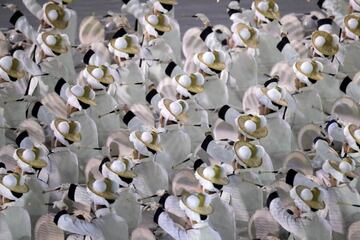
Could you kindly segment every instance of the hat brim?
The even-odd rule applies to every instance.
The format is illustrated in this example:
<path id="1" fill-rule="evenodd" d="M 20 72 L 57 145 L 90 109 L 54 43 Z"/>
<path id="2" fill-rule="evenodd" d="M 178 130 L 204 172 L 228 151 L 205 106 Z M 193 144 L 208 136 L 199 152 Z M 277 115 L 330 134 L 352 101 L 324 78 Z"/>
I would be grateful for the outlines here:
<path id="1" fill-rule="evenodd" d="M 68 47 L 65 45 L 63 40 L 59 43 L 55 44 L 57 45 L 51 46 L 46 43 L 46 40 L 47 36 L 51 35 L 55 35 L 50 32 L 43 32 L 41 36 L 42 38 L 43 43 L 48 47 L 54 52 L 58 53 L 59 54 L 63 54 L 67 52 L 68 51 Z"/>
<path id="2" fill-rule="evenodd" d="M 31 166 L 31 167 L 38 168 L 38 169 L 45 168 L 47 166 L 47 162 L 41 159 L 40 158 L 39 154 L 39 150 L 35 151 L 36 159 L 32 161 L 28 161 L 24 160 L 22 156 L 25 149 L 21 148 L 15 150 L 16 156 L 23 162 Z"/>
<path id="3" fill-rule="evenodd" d="M 318 51 L 325 55 L 330 56 L 334 56 L 338 52 L 339 48 L 338 44 L 336 47 L 332 45 L 332 36 L 331 34 L 324 31 L 316 31 L 312 33 L 311 41 L 314 48 Z M 323 47 L 317 47 L 314 42 L 315 40 L 318 36 L 320 36 L 324 37 L 326 41 Z"/>
<path id="4" fill-rule="evenodd" d="M 178 4 L 176 0 L 159 0 L 160 3 L 172 5 L 177 5 Z"/>
<path id="5" fill-rule="evenodd" d="M 252 48 L 256 48 L 257 46 L 257 34 L 256 30 L 255 30 L 247 25 L 243 23 L 238 23 L 237 27 L 237 31 L 239 35 L 239 36 L 242 41 L 246 46 L 247 47 Z M 251 35 L 249 39 L 246 40 L 241 37 L 240 32 L 242 29 L 246 29 L 244 28 L 248 29 Z"/>
<path id="6" fill-rule="evenodd" d="M 268 131 L 267 127 L 261 127 L 253 132 L 251 133 L 247 132 L 245 126 L 245 122 L 252 119 L 252 117 L 248 115 L 241 115 L 243 116 L 239 116 L 237 120 L 237 124 L 240 132 L 244 134 L 247 137 L 259 139 L 266 137 L 268 133 Z"/>
<path id="7" fill-rule="evenodd" d="M 12 191 L 12 192 L 19 193 L 26 193 L 30 190 L 29 189 L 28 185 L 24 184 L 25 185 L 17 185 L 13 188 L 9 188 L 3 184 L 2 183 L 2 179 L 8 174 L 1 174 L 0 177 L 0 184 L 2 185 L 6 188 Z"/>
<path id="8" fill-rule="evenodd" d="M 104 72 L 104 76 L 101 78 L 100 79 L 96 78 L 92 75 L 92 71 L 96 68 L 98 67 L 94 65 L 88 65 L 87 68 L 88 73 L 94 78 L 96 79 L 101 83 L 108 84 L 112 84 L 114 81 L 113 75 L 109 74 L 108 69 L 103 70 Z"/>
<path id="9" fill-rule="evenodd" d="M 85 86 L 84 89 L 85 92 L 87 92 L 86 96 L 81 96 L 79 97 L 74 94 L 71 90 L 71 88 L 69 88 L 70 93 L 80 101 L 86 104 L 94 106 L 96 105 L 96 102 L 88 97 L 88 92 L 92 89 L 88 86 Z"/>
<path id="10" fill-rule="evenodd" d="M 68 27 L 69 21 L 64 20 L 63 17 L 65 14 L 65 12 L 63 8 L 58 5 L 54 3 L 48 3 L 45 7 L 45 12 L 44 10 L 47 19 L 50 23 L 52 25 L 56 28 L 62 30 Z M 62 19 L 52 20 L 48 17 L 49 12 L 53 10 L 57 11 L 55 12 L 60 12 L 62 16 Z"/>
<path id="11" fill-rule="evenodd" d="M 180 86 L 186 89 L 190 92 L 195 93 L 200 93 L 204 91 L 204 87 L 203 86 L 194 84 L 193 76 L 194 77 L 196 76 L 191 75 L 190 77 L 192 81 L 190 86 L 187 87 L 180 84 L 179 79 L 182 75 L 178 75 L 174 77 L 176 78 L 175 79 Z"/>
<path id="12" fill-rule="evenodd" d="M 355 136 L 355 131 L 359 129 L 360 129 L 360 128 L 353 124 L 350 124 L 348 128 L 350 133 L 352 137 L 356 142 L 358 144 L 360 144 L 360 139 L 356 139 Z"/>
<path id="13" fill-rule="evenodd" d="M 171 113 L 176 119 L 178 121 L 182 123 L 186 122 L 187 120 L 187 114 L 185 113 L 179 114 L 181 115 L 176 116 L 173 114 L 172 113 L 170 110 L 170 104 L 173 102 L 169 99 L 164 99 L 163 104 L 164 102 L 164 105 L 169 113 Z"/>
<path id="14" fill-rule="evenodd" d="M 299 198 L 303 201 L 310 207 L 313 209 L 321 210 L 325 208 L 325 202 L 323 201 L 317 201 L 313 200 L 307 201 L 302 198 L 301 199 L 301 194 L 302 190 L 303 190 L 307 187 L 300 185 L 296 187 L 296 192 Z"/>
<path id="15" fill-rule="evenodd" d="M 107 179 L 104 180 L 107 188 L 106 187 L 106 191 L 101 193 L 100 192 L 96 192 L 92 187 L 94 182 L 95 182 L 95 178 L 90 178 L 87 184 L 87 188 L 93 193 L 107 200 L 115 200 L 117 198 L 117 194 L 113 192 L 110 191 L 111 187 L 111 180 Z"/>
<path id="16" fill-rule="evenodd" d="M 130 42 L 126 48 L 117 48 L 115 47 L 115 43 L 116 39 L 112 39 L 111 41 L 110 39 L 110 43 L 111 45 L 115 50 L 123 52 L 129 54 L 137 54 L 139 52 L 139 48 L 136 46 L 135 46 Z"/>
<path id="17" fill-rule="evenodd" d="M 216 57 L 214 63 L 210 64 L 206 64 L 203 60 L 203 56 L 204 52 L 201 53 L 199 53 L 198 56 L 199 61 L 207 66 L 212 69 L 214 69 L 220 71 L 224 70 L 225 68 L 226 67 L 224 62 L 220 62 Z"/>
<path id="18" fill-rule="evenodd" d="M 215 184 L 222 185 L 227 185 L 229 183 L 229 179 L 225 177 L 216 178 L 212 178 L 210 179 L 204 176 L 204 171 L 205 167 L 201 167 L 197 169 L 198 174 L 203 178 Z"/>
<path id="19" fill-rule="evenodd" d="M 256 11 L 257 11 L 267 18 L 272 20 L 277 19 L 281 18 L 280 17 L 280 13 L 278 12 L 273 11 L 273 9 L 269 7 L 269 10 L 267 11 L 263 11 L 258 8 L 258 3 L 262 1 L 260 0 L 255 0 L 255 7 Z M 269 4 L 273 4 L 276 2 L 274 1 L 269 1 Z"/>
<path id="20" fill-rule="evenodd" d="M 62 122 L 64 121 L 69 122 L 64 119 L 60 118 L 57 119 L 56 118 L 54 124 L 56 129 L 64 138 L 73 142 L 79 142 L 81 140 L 81 136 L 80 132 L 76 133 L 70 132 L 69 133 L 64 135 L 64 133 L 63 135 L 59 129 L 58 130 L 58 125 Z"/>
<path id="21" fill-rule="evenodd" d="M 315 73 L 314 71 L 312 72 L 313 73 L 307 74 L 303 72 L 302 73 L 301 66 L 304 62 L 305 61 L 300 61 L 295 63 L 295 66 L 297 70 L 298 71 L 302 74 L 309 78 L 313 79 L 311 80 L 319 81 L 324 79 L 324 75 L 321 73 L 316 71 Z"/>
<path id="22" fill-rule="evenodd" d="M 263 94 L 267 96 L 271 101 L 277 104 L 282 106 L 286 106 L 288 105 L 287 101 L 286 101 L 283 99 L 281 99 L 277 101 L 272 100 L 269 96 L 268 93 L 269 89 L 265 87 L 262 87 L 261 89 Z"/>
<path id="23" fill-rule="evenodd" d="M 110 166 L 110 162 L 106 162 L 105 165 L 110 171 L 117 175 L 121 177 L 133 179 L 134 178 L 137 176 L 136 173 L 132 172 L 134 171 L 127 170 L 123 172 L 118 173 L 112 170 Z"/>
<path id="24" fill-rule="evenodd" d="M 184 194 L 181 198 L 182 203 L 188 208 L 192 211 L 202 215 L 210 215 L 213 211 L 213 210 L 212 206 L 208 205 L 203 206 L 195 208 L 191 208 L 186 202 L 187 197 L 189 196 L 188 194 Z"/>
<path id="25" fill-rule="evenodd" d="M 155 140 L 151 143 L 148 143 L 144 142 L 141 138 L 141 132 L 137 131 L 136 133 L 135 131 L 135 135 L 137 139 L 147 147 L 157 152 L 160 152 L 161 151 L 161 147 L 157 144 L 156 145 L 156 140 L 154 139 Z"/>
<path id="26" fill-rule="evenodd" d="M 11 69 L 8 71 L 7 71 L 0 66 L 0 68 L 4 71 L 10 76 L 17 79 L 20 79 L 25 76 L 25 72 L 24 70 L 20 70 L 20 71 L 17 69 L 20 64 L 19 60 L 15 58 L 13 58 L 13 63 Z"/>
<path id="27" fill-rule="evenodd" d="M 145 21 L 155 29 L 162 32 L 169 32 L 173 29 L 172 28 L 170 24 L 166 24 L 164 23 L 165 19 L 166 18 L 162 15 L 157 15 L 158 19 L 159 19 L 158 24 L 155 25 L 149 22 L 148 19 L 148 17 L 151 15 L 147 15 L 145 18 Z"/>
<path id="28" fill-rule="evenodd" d="M 262 158 L 257 157 L 256 154 L 252 154 L 252 156 L 247 160 L 246 161 L 242 160 L 238 154 L 238 150 L 243 146 L 246 146 L 250 148 L 250 149 L 252 148 L 252 144 L 247 142 L 241 141 L 236 141 L 234 145 L 234 149 L 236 157 L 249 168 L 256 168 L 262 165 Z"/>
<path id="29" fill-rule="evenodd" d="M 358 36 L 360 36 L 360 24 L 358 24 L 357 28 L 355 29 L 351 29 L 348 24 L 348 21 L 352 18 L 354 18 L 358 20 L 358 22 L 360 22 L 360 17 L 355 15 L 349 14 L 350 15 L 346 15 L 344 19 L 344 24 L 349 31 Z"/>

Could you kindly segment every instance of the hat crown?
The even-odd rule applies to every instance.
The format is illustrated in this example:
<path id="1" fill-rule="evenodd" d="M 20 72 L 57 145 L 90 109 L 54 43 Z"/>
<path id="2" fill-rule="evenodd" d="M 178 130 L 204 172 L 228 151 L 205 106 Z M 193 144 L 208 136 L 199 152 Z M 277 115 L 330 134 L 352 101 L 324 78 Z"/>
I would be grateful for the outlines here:
<path id="1" fill-rule="evenodd" d="M 73 86 L 71 89 L 71 90 L 74 94 L 75 96 L 80 97 L 84 95 L 85 90 L 83 86 L 76 84 L 78 85 Z"/>
<path id="2" fill-rule="evenodd" d="M 215 55 L 211 52 L 205 52 L 203 55 L 203 60 L 205 64 L 209 64 L 209 65 L 214 63 L 215 61 Z"/>
<path id="3" fill-rule="evenodd" d="M 357 19 L 355 18 L 350 18 L 348 21 L 348 25 L 351 30 L 353 30 L 357 28 L 359 23 Z"/>
<path id="4" fill-rule="evenodd" d="M 154 138 L 153 140 L 153 136 L 151 132 L 143 132 L 141 135 L 141 140 L 146 143 L 148 144 L 153 142 Z"/>
<path id="5" fill-rule="evenodd" d="M 306 61 L 302 63 L 300 67 L 302 72 L 304 72 L 306 74 L 311 74 L 309 73 L 313 72 L 314 68 L 311 62 L 310 61 Z"/>
<path id="6" fill-rule="evenodd" d="M 187 197 L 186 202 L 189 207 L 193 209 L 199 207 L 200 205 L 200 200 L 197 196 L 193 195 L 189 195 L 191 196 Z"/>
<path id="7" fill-rule="evenodd" d="M 170 106 L 170 111 L 176 116 L 180 115 L 182 113 L 183 109 L 182 105 L 178 102 L 176 101 L 171 103 L 170 102 L 169 108 Z"/>
<path id="8" fill-rule="evenodd" d="M 115 47 L 119 49 L 122 49 L 127 47 L 128 45 L 127 41 L 126 41 L 125 37 L 120 37 L 116 39 L 115 42 Z"/>
<path id="9" fill-rule="evenodd" d="M 105 73 L 104 74 L 104 70 L 100 67 L 96 67 L 98 68 L 94 68 L 91 73 L 96 79 L 99 79 L 103 77 Z"/>
<path id="10" fill-rule="evenodd" d="M 17 184 L 17 179 L 13 174 L 9 174 L 5 176 L 4 175 L 2 182 L 6 187 L 10 189 L 14 188 Z"/>
<path id="11" fill-rule="evenodd" d="M 57 40 L 55 36 L 53 35 L 48 35 L 45 39 L 46 44 L 50 46 L 54 46 L 57 42 Z"/>
<path id="12" fill-rule="evenodd" d="M 179 79 L 179 83 L 184 86 L 187 87 L 189 87 L 191 84 L 191 78 L 187 75 L 183 74 L 185 75 L 180 76 Z"/>
<path id="13" fill-rule="evenodd" d="M 279 101 L 281 98 L 282 97 L 281 92 L 280 92 L 275 88 L 271 88 L 273 89 L 268 90 L 268 95 L 271 100 L 275 101 Z"/>
<path id="14" fill-rule="evenodd" d="M 250 39 L 251 35 L 250 31 L 246 28 L 243 29 L 239 32 L 241 33 L 239 33 L 242 39 L 246 40 Z"/>
<path id="15" fill-rule="evenodd" d="M 58 126 L 59 131 L 63 134 L 68 134 L 70 130 L 70 126 L 68 122 L 64 121 L 63 121 L 59 123 Z"/>
<path id="16" fill-rule="evenodd" d="M 159 22 L 159 20 L 157 16 L 155 15 L 149 15 L 148 18 L 149 23 L 151 23 L 153 25 L 157 25 Z"/>
<path id="17" fill-rule="evenodd" d="M 35 160 L 36 156 L 36 155 L 33 151 L 32 149 L 25 149 L 22 155 L 23 159 L 27 161 L 31 161 Z"/>
<path id="18" fill-rule="evenodd" d="M 48 18 L 52 21 L 57 20 L 59 16 L 58 12 L 54 9 L 52 11 L 51 9 L 48 13 Z"/>
<path id="19" fill-rule="evenodd" d="M 127 168 L 125 163 L 124 162 L 120 160 L 118 160 L 114 161 L 111 165 L 111 168 L 114 172 L 119 173 L 126 171 L 126 167 Z"/>
<path id="20" fill-rule="evenodd" d="M 0 59 L 0 65 L 4 70 L 9 71 L 11 68 L 13 64 L 13 57 L 9 56 L 6 56 Z"/>
<path id="21" fill-rule="evenodd" d="M 313 195 L 312 191 L 309 189 L 306 188 L 302 190 L 301 193 L 301 198 L 305 200 L 305 201 L 309 201 L 313 199 L 314 196 Z"/>
<path id="22" fill-rule="evenodd" d="M 323 36 L 319 36 L 317 37 L 316 37 L 314 42 L 317 47 L 321 47 L 325 45 L 326 41 L 326 40 Z"/>
<path id="23" fill-rule="evenodd" d="M 251 149 L 247 146 L 243 146 L 239 148 L 238 153 L 239 156 L 241 160 L 245 161 L 250 159 L 252 155 L 252 153 Z"/>
<path id="24" fill-rule="evenodd" d="M 341 161 L 339 165 L 339 168 L 342 173 L 346 173 L 351 171 L 352 169 L 352 167 L 350 163 L 346 161 Z"/>
<path id="25" fill-rule="evenodd" d="M 257 127 L 255 122 L 252 120 L 247 120 L 246 122 L 245 120 L 244 126 L 246 130 L 247 131 L 251 133 L 252 132 L 256 131 Z"/>
<path id="26" fill-rule="evenodd" d="M 92 183 L 94 184 L 92 185 L 95 192 L 101 193 L 105 192 L 107 187 L 105 182 L 102 180 L 96 180 Z"/>

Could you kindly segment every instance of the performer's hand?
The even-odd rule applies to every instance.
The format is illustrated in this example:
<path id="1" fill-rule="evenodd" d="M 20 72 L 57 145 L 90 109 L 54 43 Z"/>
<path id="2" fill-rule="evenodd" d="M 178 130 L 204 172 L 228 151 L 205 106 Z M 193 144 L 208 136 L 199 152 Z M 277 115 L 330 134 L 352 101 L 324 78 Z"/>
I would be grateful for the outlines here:
<path id="1" fill-rule="evenodd" d="M 68 210 L 68 208 L 67 204 L 65 204 L 63 200 L 58 200 L 60 201 L 55 201 L 51 204 L 53 204 L 53 208 L 58 208 L 60 210 Z"/>
<path id="2" fill-rule="evenodd" d="M 160 204 L 156 202 L 151 202 L 144 204 L 146 205 L 143 209 L 146 211 L 153 211 L 157 210 L 160 206 Z"/>
<path id="3" fill-rule="evenodd" d="M 164 189 L 159 189 L 161 190 L 157 190 L 155 194 L 160 197 L 164 195 L 166 192 L 166 190 Z"/>
<path id="4" fill-rule="evenodd" d="M 60 185 L 60 189 L 58 190 L 62 191 L 65 191 L 69 189 L 70 187 L 70 183 L 64 183 Z"/>
<path id="5" fill-rule="evenodd" d="M 8 9 L 12 12 L 16 12 L 17 10 L 17 6 L 15 4 L 11 4 L 7 3 L 5 4 L 1 4 L 2 7 Z"/>

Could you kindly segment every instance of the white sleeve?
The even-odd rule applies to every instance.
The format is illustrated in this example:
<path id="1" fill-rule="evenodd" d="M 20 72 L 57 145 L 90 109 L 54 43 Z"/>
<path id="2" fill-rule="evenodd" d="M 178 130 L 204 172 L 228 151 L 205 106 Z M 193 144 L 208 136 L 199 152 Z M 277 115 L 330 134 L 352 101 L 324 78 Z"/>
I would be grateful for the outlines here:
<path id="1" fill-rule="evenodd" d="M 123 118 L 123 122 L 127 125 L 130 132 L 131 132 L 142 129 L 143 126 L 145 125 L 143 121 L 135 115 L 132 111 L 128 111 L 124 116 Z"/>
<path id="2" fill-rule="evenodd" d="M 179 199 L 175 196 L 170 195 L 170 196 L 167 197 L 165 201 L 164 208 L 169 212 L 181 218 L 185 218 L 185 213 L 180 207 L 179 203 Z"/>
<path id="3" fill-rule="evenodd" d="M 289 41 L 290 40 L 286 37 L 283 37 L 276 47 L 282 54 L 285 59 L 289 64 L 291 67 L 299 57 L 299 55 L 298 53 L 293 47 Z"/>
<path id="4" fill-rule="evenodd" d="M 124 3 L 127 3 L 122 6 L 122 10 L 129 14 L 133 16 L 141 22 L 142 22 L 142 19 L 149 10 L 145 5 L 141 4 L 138 0 L 134 0 L 126 1 L 123 0 Z"/>
<path id="5" fill-rule="evenodd" d="M 36 39 L 38 34 L 30 24 L 25 16 L 20 11 L 16 11 L 12 16 L 10 19 L 10 22 L 14 25 L 15 29 L 21 32 L 26 38 L 30 40 L 34 43 L 36 43 Z"/>
<path id="6" fill-rule="evenodd" d="M 271 201 L 269 208 L 270 212 L 273 217 L 283 228 L 292 233 L 297 233 L 301 231 L 303 227 L 302 225 L 302 221 L 300 221 L 300 218 L 296 218 L 295 216 L 288 213 L 286 209 L 282 207 L 281 201 L 280 198 L 276 198 Z"/>
<path id="7" fill-rule="evenodd" d="M 43 15 L 43 11 L 42 6 L 36 1 L 38 0 L 22 0 L 22 1 L 25 6 L 34 16 L 40 20 L 42 19 Z"/>
<path id="8" fill-rule="evenodd" d="M 87 220 L 82 220 L 61 211 L 56 215 L 54 219 L 55 222 L 59 228 L 65 231 L 82 235 L 88 235 L 92 237 L 94 239 L 105 239 L 102 232 L 100 228 L 98 228 L 95 224 L 85 221 Z M 55 218 L 59 215 L 58 214 L 62 214 L 61 215 L 58 219 Z"/>
<path id="9" fill-rule="evenodd" d="M 312 181 L 308 178 L 306 177 L 302 174 L 292 169 L 290 169 L 287 174 L 286 177 L 286 183 L 292 186 L 301 185 L 308 186 L 306 187 L 312 188 L 316 187 L 320 189 L 322 189 L 322 187 L 316 183 Z"/>
<path id="10" fill-rule="evenodd" d="M 201 148 L 214 159 L 220 162 L 227 163 L 231 164 L 232 160 L 235 158 L 234 153 L 232 150 L 233 149 L 228 149 L 216 143 L 214 139 L 210 135 L 206 137 L 201 145 Z"/>
<path id="11" fill-rule="evenodd" d="M 216 36 L 212 29 L 212 26 L 208 26 L 210 27 L 207 27 L 201 32 L 200 37 L 204 42 L 207 47 L 211 50 L 213 51 L 216 50 L 224 50 L 223 46 L 216 37 Z"/>
<path id="12" fill-rule="evenodd" d="M 159 217 L 158 220 L 158 225 L 167 233 L 176 240 L 188 240 L 187 234 L 185 229 L 184 229 L 174 222 L 170 217 L 168 213 L 164 212 L 162 212 Z"/>

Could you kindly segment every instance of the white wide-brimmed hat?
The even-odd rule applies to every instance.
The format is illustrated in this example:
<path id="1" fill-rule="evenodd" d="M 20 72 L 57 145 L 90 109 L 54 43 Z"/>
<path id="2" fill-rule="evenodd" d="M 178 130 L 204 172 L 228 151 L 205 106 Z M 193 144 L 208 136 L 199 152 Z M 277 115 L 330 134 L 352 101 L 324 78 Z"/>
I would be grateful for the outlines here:
<path id="1" fill-rule="evenodd" d="M 337 180 L 338 182 L 345 183 L 352 181 L 356 176 L 355 172 L 356 166 L 356 165 L 355 161 L 350 158 L 344 158 L 340 161 L 336 160 L 328 160 L 323 163 L 322 168 L 325 172 L 329 174 Z"/>
<path id="2" fill-rule="evenodd" d="M 252 139 L 260 139 L 266 137 L 268 133 L 267 122 L 266 117 L 262 115 L 244 114 L 245 115 L 241 115 L 236 119 L 236 123 L 241 134 L 242 134 L 246 137 Z"/>
<path id="3" fill-rule="evenodd" d="M 42 32 L 37 36 L 37 41 L 41 48 L 47 56 L 57 56 L 65 53 L 67 53 L 71 46 L 68 36 L 69 35 L 52 32 Z"/>
<path id="4" fill-rule="evenodd" d="M 171 100 L 167 98 L 164 98 L 159 101 L 158 106 L 160 110 L 160 114 L 167 120 L 183 123 L 186 122 L 187 118 L 188 105 L 186 101 L 182 100 Z"/>
<path id="5" fill-rule="evenodd" d="M 358 40 L 360 36 L 360 15 L 358 14 L 349 14 L 344 17 L 344 24 L 346 36 L 354 40 Z"/>
<path id="6" fill-rule="evenodd" d="M 220 73 L 222 71 L 226 68 L 226 63 L 225 65 L 226 60 L 225 53 L 221 51 L 208 51 L 206 52 L 202 52 L 195 54 L 194 59 L 194 63 L 202 70 L 206 73 L 212 75 L 216 73 Z"/>
<path id="7" fill-rule="evenodd" d="M 156 153 L 161 151 L 162 149 L 160 145 L 160 136 L 157 130 L 153 129 L 151 130 L 139 131 L 141 130 L 134 131 L 130 134 L 129 139 L 133 144 L 135 149 L 141 153 L 142 155 L 149 156 Z"/>
<path id="8" fill-rule="evenodd" d="M 1 174 L 0 177 L 0 195 L 1 195 L 8 199 L 12 200 L 16 200 L 20 198 L 23 194 L 28 192 L 29 188 L 27 184 L 23 181 L 23 177 L 20 174 L 16 173 L 9 173 L 7 174 Z"/>
<path id="9" fill-rule="evenodd" d="M 56 118 L 51 122 L 50 126 L 53 131 L 55 136 L 57 140 L 66 146 L 70 145 L 75 142 L 79 142 L 81 139 L 81 133 L 80 135 L 81 126 L 80 122 L 61 118 Z"/>
<path id="10" fill-rule="evenodd" d="M 67 103 L 73 107 L 77 108 L 79 110 L 85 109 L 89 107 L 89 106 L 93 106 L 96 105 L 95 98 L 95 93 L 91 86 L 87 85 L 83 86 L 79 84 L 78 84 L 66 89 L 66 93 L 67 97 Z"/>
<path id="11" fill-rule="evenodd" d="M 315 52 L 316 53 L 321 56 L 326 57 L 332 57 L 338 53 L 339 49 L 339 38 L 337 35 L 329 33 L 325 31 L 314 31 L 312 34 L 311 38 L 311 42 Z"/>
<path id="12" fill-rule="evenodd" d="M 359 127 L 354 124 L 350 124 L 346 126 L 345 127 L 343 131 L 344 131 L 345 138 L 349 146 L 354 150 L 360 152 L 360 127 Z"/>
<path id="13" fill-rule="evenodd" d="M 217 190 L 216 185 L 218 185 L 223 186 L 228 184 L 229 180 L 223 168 L 219 165 L 214 164 L 216 165 L 208 166 L 204 166 L 197 168 L 195 172 L 195 176 L 199 181 L 200 183 L 204 188 L 205 189 L 209 191 L 215 191 Z"/>
<path id="14" fill-rule="evenodd" d="M 324 194 L 318 187 L 310 188 L 304 185 L 297 185 L 292 188 L 290 192 L 290 196 L 294 201 L 295 205 L 302 211 L 305 212 L 309 212 L 313 211 L 322 210 L 326 207 L 324 199 Z"/>
<path id="15" fill-rule="evenodd" d="M 64 7 L 64 6 L 57 4 L 53 2 L 49 2 L 43 5 L 44 18 L 44 21 L 49 25 L 54 28 L 62 30 L 66 28 L 67 28 L 68 24 L 69 24 L 70 16 L 69 10 Z"/>
<path id="16" fill-rule="evenodd" d="M 252 143 L 243 141 L 238 141 L 234 143 L 234 150 L 236 158 L 239 162 L 241 164 L 245 167 L 248 168 L 256 168 L 261 166 L 263 162 L 263 157 L 265 154 L 265 149 L 260 145 L 256 145 Z"/>
<path id="17" fill-rule="evenodd" d="M 111 66 L 102 65 L 98 66 L 92 65 L 88 65 L 83 71 L 83 76 L 88 84 L 90 84 L 92 88 L 97 89 L 103 89 L 114 82 L 116 77 L 117 76 L 114 76 L 115 73 L 111 67 Z"/>
<path id="18" fill-rule="evenodd" d="M 157 14 L 153 14 L 145 15 L 144 18 L 145 30 L 151 35 L 155 37 L 157 37 L 160 35 L 161 35 L 166 32 L 170 32 L 172 30 L 172 26 L 170 25 L 170 21 L 169 17 L 163 14 L 159 13 Z"/>
<path id="19" fill-rule="evenodd" d="M 135 54 L 139 53 L 140 50 L 139 41 L 136 35 L 132 34 L 128 34 L 124 28 L 120 28 L 114 35 L 110 41 L 108 45 L 109 51 L 118 57 L 128 59 L 135 55 Z"/>
<path id="20" fill-rule="evenodd" d="M 21 63 L 17 58 L 10 56 L 5 56 L 0 58 L 0 83 L 3 82 L 10 82 L 15 81 L 24 77 L 25 75 L 25 71 Z"/>
<path id="21" fill-rule="evenodd" d="M 296 61 L 292 67 L 297 79 L 309 86 L 323 79 L 324 77 L 322 72 L 323 70 L 323 64 L 320 62 L 316 60 L 308 59 L 302 59 L 297 61 Z"/>
<path id="22" fill-rule="evenodd" d="M 28 172 L 33 172 L 34 169 L 39 170 L 46 167 L 47 165 L 47 160 L 46 162 L 47 157 L 43 149 L 36 147 L 25 149 L 27 148 L 19 148 L 15 150 L 13 157 L 17 162 L 18 165 L 23 171 Z"/>
<path id="23" fill-rule="evenodd" d="M 279 19 L 280 15 L 279 8 L 275 0 L 254 0 L 251 7 L 252 10 L 255 11 L 255 15 L 258 19 L 267 23 L 272 21 L 276 19 Z"/>

